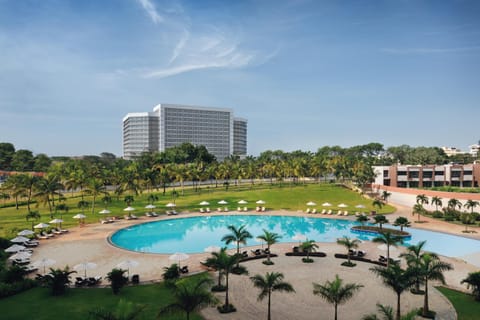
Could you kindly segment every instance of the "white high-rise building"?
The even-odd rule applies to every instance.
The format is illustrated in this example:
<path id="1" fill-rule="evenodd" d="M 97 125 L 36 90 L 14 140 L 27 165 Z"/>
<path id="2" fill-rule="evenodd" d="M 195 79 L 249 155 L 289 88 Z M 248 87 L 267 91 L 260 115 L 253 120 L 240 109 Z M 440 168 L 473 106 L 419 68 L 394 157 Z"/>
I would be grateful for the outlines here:
<path id="1" fill-rule="evenodd" d="M 185 142 L 189 142 L 195 145 L 204 145 L 211 154 L 215 155 L 218 161 L 222 161 L 231 154 L 246 155 L 247 149 L 247 120 L 234 117 L 232 109 L 203 107 L 169 104 L 158 104 L 151 113 L 130 113 L 123 119 L 124 127 L 123 134 L 124 158 L 131 159 L 147 151 L 161 151 L 181 144 Z"/>

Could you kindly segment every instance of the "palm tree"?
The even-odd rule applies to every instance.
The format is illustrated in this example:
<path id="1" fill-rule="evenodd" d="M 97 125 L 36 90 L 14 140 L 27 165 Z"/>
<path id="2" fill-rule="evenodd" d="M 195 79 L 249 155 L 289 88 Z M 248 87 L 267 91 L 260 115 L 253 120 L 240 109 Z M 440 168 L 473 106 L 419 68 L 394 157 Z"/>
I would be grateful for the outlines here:
<path id="1" fill-rule="evenodd" d="M 195 281 L 193 278 L 187 278 L 179 281 L 175 284 L 174 297 L 175 301 L 172 303 L 164 307 L 159 311 L 158 316 L 174 313 L 181 311 L 185 312 L 187 320 L 190 320 L 190 314 L 195 311 L 211 305 L 215 304 L 216 300 L 207 288 L 211 285 L 211 279 L 203 277 Z"/>
<path id="2" fill-rule="evenodd" d="M 61 190 L 63 187 L 58 176 L 54 175 L 47 175 L 44 177 L 39 179 L 36 185 L 37 192 L 35 193 L 34 197 L 38 198 L 42 200 L 44 204 L 48 204 L 49 210 L 52 217 L 52 210 L 55 205 L 55 195 L 61 196 L 61 193 L 57 190 Z"/>
<path id="3" fill-rule="evenodd" d="M 455 210 L 458 206 L 458 209 L 461 209 L 462 205 L 462 203 L 458 200 L 454 198 L 451 198 L 448 202 L 447 207 L 453 210 Z"/>
<path id="4" fill-rule="evenodd" d="M 250 278 L 252 281 L 255 287 L 261 290 L 260 294 L 258 296 L 258 300 L 260 301 L 267 297 L 268 297 L 268 314 L 267 319 L 270 320 L 271 318 L 271 296 L 272 292 L 277 291 L 291 292 L 295 292 L 295 291 L 291 284 L 282 281 L 284 277 L 283 273 L 271 272 L 272 273 L 267 272 L 265 276 L 258 274 Z"/>
<path id="5" fill-rule="evenodd" d="M 420 215 L 425 213 L 425 209 L 424 208 L 421 204 L 418 203 L 413 206 L 412 215 L 418 214 L 418 218 L 417 222 L 420 222 Z"/>
<path id="6" fill-rule="evenodd" d="M 92 205 L 92 213 L 93 215 L 95 209 L 96 199 L 99 195 L 108 195 L 108 192 L 106 191 L 106 187 L 101 180 L 96 178 L 93 178 L 89 180 L 87 184 L 87 188 L 85 189 L 85 193 L 90 195 L 93 196 Z"/>
<path id="7" fill-rule="evenodd" d="M 473 209 L 478 206 L 480 205 L 480 203 L 478 201 L 470 200 L 471 199 L 467 200 L 465 204 L 464 205 L 465 208 L 470 209 L 472 214 L 473 214 Z"/>
<path id="8" fill-rule="evenodd" d="M 32 220 L 32 232 L 34 229 L 34 220 L 37 221 L 41 218 L 40 213 L 37 211 L 29 211 L 25 217 L 28 222 L 31 218 Z"/>
<path id="9" fill-rule="evenodd" d="M 128 270 L 117 269 L 119 268 L 114 268 L 108 273 L 106 278 L 111 284 L 112 290 L 115 295 L 119 293 L 121 288 L 128 283 L 128 278 L 123 274 Z"/>
<path id="10" fill-rule="evenodd" d="M 337 320 L 337 313 L 338 305 L 347 302 L 351 298 L 352 298 L 356 291 L 363 287 L 363 285 L 352 283 L 348 283 L 343 286 L 343 281 L 337 274 L 334 281 L 327 281 L 323 284 L 313 283 L 313 294 L 319 296 L 326 301 L 334 305 L 335 312 L 334 315 L 334 319 Z"/>
<path id="11" fill-rule="evenodd" d="M 383 232 L 379 235 L 381 236 L 376 237 L 372 240 L 373 242 L 385 244 L 387 248 L 387 268 L 389 267 L 390 263 L 390 246 L 394 246 L 395 247 L 399 244 L 403 244 L 403 238 L 399 236 L 394 235 L 390 232 Z"/>
<path id="12" fill-rule="evenodd" d="M 400 257 L 405 258 L 408 266 L 410 268 L 417 271 L 416 274 L 415 293 L 421 293 L 420 288 L 421 276 L 419 268 L 421 262 L 421 258 L 424 253 L 423 251 L 426 241 L 422 241 L 414 245 L 408 246 L 406 252 L 401 254 Z M 429 254 L 433 256 L 437 256 L 434 252 Z"/>
<path id="13" fill-rule="evenodd" d="M 68 266 L 63 269 L 54 269 L 50 268 L 50 273 L 42 277 L 42 281 L 46 284 L 45 285 L 51 289 L 51 295 L 61 295 L 65 293 L 68 286 L 70 282 L 70 276 L 72 273 L 76 273 L 76 271 L 70 271 Z"/>
<path id="14" fill-rule="evenodd" d="M 233 242 L 236 242 L 237 248 L 237 255 L 240 255 L 240 244 L 242 244 L 246 245 L 247 241 L 247 239 L 253 238 L 253 237 L 250 232 L 246 230 L 246 225 L 244 225 L 237 229 L 235 226 L 231 225 L 227 227 L 231 232 L 230 234 L 224 235 L 220 241 L 224 241 L 227 245 Z M 238 259 L 237 266 L 238 267 L 239 265 L 239 261 Z"/>
<path id="15" fill-rule="evenodd" d="M 452 270 L 453 268 L 451 264 L 441 261 L 438 256 L 426 253 L 421 256 L 419 268 L 422 279 L 425 285 L 424 305 L 422 311 L 422 316 L 425 317 L 429 314 L 428 286 L 428 280 L 437 280 L 442 282 L 442 284 L 445 284 L 445 279 L 443 273 L 445 271 Z"/>
<path id="16" fill-rule="evenodd" d="M 466 283 L 468 289 L 472 288 L 472 293 L 475 298 L 475 300 L 480 301 L 480 271 L 476 271 L 478 272 L 472 272 L 468 274 L 467 278 L 463 279 L 460 284 L 462 284 Z"/>
<path id="17" fill-rule="evenodd" d="M 303 262 L 312 262 L 312 259 L 310 259 L 310 254 L 311 252 L 315 252 L 318 247 L 318 246 L 315 242 L 315 240 L 307 240 L 300 245 L 300 249 L 307 254 L 306 259 L 302 259 Z"/>
<path id="18" fill-rule="evenodd" d="M 391 306 L 387 306 L 380 304 L 377 303 L 377 308 L 379 312 L 383 317 L 382 318 L 378 318 L 376 314 L 365 315 L 367 316 L 362 317 L 362 320 L 394 320 L 393 308 Z M 400 318 L 402 320 L 413 320 L 416 318 L 417 314 L 417 310 L 415 309 L 405 315 Z"/>
<path id="19" fill-rule="evenodd" d="M 89 311 L 89 315 L 95 319 L 104 320 L 133 320 L 138 318 L 141 312 L 145 309 L 146 305 L 137 305 L 131 302 L 121 299 L 120 299 L 119 303 L 114 311 L 108 310 L 104 308 L 99 308 Z"/>
<path id="20" fill-rule="evenodd" d="M 374 222 L 375 224 L 379 224 L 380 229 L 382 229 L 383 224 L 387 223 L 389 222 L 387 218 L 383 215 L 377 215 L 372 218 L 374 218 Z"/>
<path id="21" fill-rule="evenodd" d="M 399 217 L 394 221 L 393 225 L 395 226 L 399 226 L 402 232 L 404 227 L 410 227 L 411 225 L 410 221 L 407 218 L 403 217 Z"/>
<path id="22" fill-rule="evenodd" d="M 391 195 L 391 193 L 385 190 L 382 193 L 381 197 L 385 203 L 388 203 L 388 199 Z"/>
<path id="23" fill-rule="evenodd" d="M 378 210 L 381 210 L 384 205 L 384 204 L 381 200 L 376 198 L 376 199 L 373 200 L 372 205 L 373 207 L 377 207 Z"/>
<path id="24" fill-rule="evenodd" d="M 410 288 L 415 282 L 414 272 L 410 269 L 404 270 L 397 264 L 395 263 L 386 268 L 377 266 L 369 269 L 382 279 L 384 285 L 391 288 L 397 295 L 397 302 L 396 319 L 400 320 L 401 310 L 401 302 L 400 298 L 402 293 L 406 290 Z"/>
<path id="25" fill-rule="evenodd" d="M 272 232 L 266 231 L 268 230 L 263 229 L 264 233 L 256 238 L 258 239 L 266 242 L 267 246 L 267 264 L 269 265 L 274 263 L 270 261 L 270 246 L 278 242 L 279 239 L 281 239 L 281 237 L 279 234 Z"/>
<path id="26" fill-rule="evenodd" d="M 337 244 L 342 245 L 347 249 L 347 251 L 348 265 L 352 265 L 350 260 L 351 250 L 357 248 L 360 242 L 358 239 L 351 239 L 347 236 L 342 237 L 344 238 L 337 239 Z"/>
<path id="27" fill-rule="evenodd" d="M 368 220 L 369 222 L 369 220 L 368 216 L 364 215 L 359 215 L 356 220 L 356 221 L 361 223 L 361 224 L 363 227 Z"/>
<path id="28" fill-rule="evenodd" d="M 218 284 L 214 288 L 215 291 L 224 291 L 225 287 L 222 286 L 221 281 L 224 272 L 222 268 L 223 268 L 224 262 L 227 257 L 228 259 L 228 256 L 226 252 L 227 248 L 225 247 L 218 252 L 213 252 L 211 253 L 211 257 L 207 258 L 205 262 L 200 263 L 210 268 L 212 268 L 218 271 Z"/>
<path id="29" fill-rule="evenodd" d="M 429 204 L 429 200 L 428 197 L 424 194 L 420 194 L 418 195 L 417 195 L 416 199 L 416 203 L 421 205 L 423 207 L 424 204 Z"/>
<path id="30" fill-rule="evenodd" d="M 234 269 L 237 274 L 247 274 L 248 272 L 245 267 L 237 265 L 241 257 L 238 253 L 233 255 L 228 255 L 222 260 L 222 264 L 219 266 L 224 270 L 225 278 L 225 303 L 222 307 L 222 311 L 228 312 L 235 309 L 233 307 L 229 302 L 229 278 L 230 272 L 231 274 Z"/>
<path id="31" fill-rule="evenodd" d="M 433 196 L 431 199 L 431 204 L 434 205 L 435 205 L 436 211 L 438 211 L 438 207 L 443 205 L 441 198 L 437 196 Z"/>

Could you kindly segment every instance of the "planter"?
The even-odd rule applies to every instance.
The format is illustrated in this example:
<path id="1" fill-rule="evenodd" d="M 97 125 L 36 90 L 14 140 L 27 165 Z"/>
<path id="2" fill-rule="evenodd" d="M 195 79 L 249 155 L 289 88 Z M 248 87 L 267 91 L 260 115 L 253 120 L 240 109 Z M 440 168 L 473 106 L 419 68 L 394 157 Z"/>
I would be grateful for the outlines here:
<path id="1" fill-rule="evenodd" d="M 400 231 L 400 230 L 382 227 L 382 228 L 374 226 L 355 226 L 351 228 L 351 232 L 357 233 L 375 235 L 388 232 L 392 233 L 394 235 L 402 237 L 406 239 L 410 239 L 411 238 L 411 234 L 405 231 Z"/>

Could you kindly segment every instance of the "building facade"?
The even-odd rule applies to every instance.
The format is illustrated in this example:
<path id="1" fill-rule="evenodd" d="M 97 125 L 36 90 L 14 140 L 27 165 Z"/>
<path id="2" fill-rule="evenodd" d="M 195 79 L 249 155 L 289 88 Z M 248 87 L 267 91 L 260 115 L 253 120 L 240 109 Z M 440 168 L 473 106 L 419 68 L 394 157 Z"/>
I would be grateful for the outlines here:
<path id="1" fill-rule="evenodd" d="M 383 166 L 375 166 L 374 171 L 376 175 L 374 184 L 404 188 L 425 188 L 446 186 L 467 187 L 478 187 L 480 183 L 480 163 L 462 165 L 458 164 L 436 165 L 405 165 Z"/>
<path id="2" fill-rule="evenodd" d="M 191 106 L 172 104 L 160 104 L 154 107 L 153 112 L 143 113 L 130 113 L 123 119 L 124 158 L 131 159 L 147 151 L 163 151 L 169 148 L 174 147 L 186 142 L 196 145 L 204 145 L 210 153 L 214 155 L 219 162 L 233 154 L 246 155 L 247 149 L 246 140 L 247 128 L 247 119 L 234 118 L 233 109 L 223 108 L 215 108 Z"/>

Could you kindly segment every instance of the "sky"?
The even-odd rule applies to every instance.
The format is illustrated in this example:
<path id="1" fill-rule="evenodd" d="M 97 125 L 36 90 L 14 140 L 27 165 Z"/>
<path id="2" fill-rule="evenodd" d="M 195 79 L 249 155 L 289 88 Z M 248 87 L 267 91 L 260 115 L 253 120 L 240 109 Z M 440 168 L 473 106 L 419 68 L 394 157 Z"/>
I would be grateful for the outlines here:
<path id="1" fill-rule="evenodd" d="M 373 142 L 383 143 L 385 147 L 407 144 L 413 146 L 452 146 L 465 150 L 480 139 L 480 0 L 398 0 L 342 1 L 274 0 L 270 1 L 94 0 L 0 0 L 0 142 L 12 142 L 16 148 L 51 155 L 96 155 L 106 151 L 122 156 L 122 119 L 128 112 L 150 112 L 157 103 L 170 103 L 234 109 L 235 116 L 248 118 L 248 154 L 255 156 L 266 150 L 296 150 L 315 151 L 324 145 L 348 147 Z"/>

